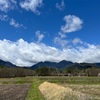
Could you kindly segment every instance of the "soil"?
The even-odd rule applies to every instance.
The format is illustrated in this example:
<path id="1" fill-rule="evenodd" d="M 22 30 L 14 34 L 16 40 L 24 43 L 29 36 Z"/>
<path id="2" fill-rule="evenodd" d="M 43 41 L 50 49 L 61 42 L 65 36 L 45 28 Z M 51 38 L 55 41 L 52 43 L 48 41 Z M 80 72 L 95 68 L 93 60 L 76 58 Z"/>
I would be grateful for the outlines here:
<path id="1" fill-rule="evenodd" d="M 26 97 L 29 89 L 30 87 L 30 85 L 28 84 L 21 84 L 23 85 L 17 84 L 12 84 L 8 85 L 0 85 L 0 100 L 25 100 Z"/>

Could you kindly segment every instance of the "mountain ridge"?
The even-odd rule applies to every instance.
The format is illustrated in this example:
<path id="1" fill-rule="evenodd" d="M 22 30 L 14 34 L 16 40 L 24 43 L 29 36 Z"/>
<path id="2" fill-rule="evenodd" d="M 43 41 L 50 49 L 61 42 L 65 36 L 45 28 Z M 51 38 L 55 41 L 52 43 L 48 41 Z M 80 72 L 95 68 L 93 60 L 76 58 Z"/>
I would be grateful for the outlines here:
<path id="1" fill-rule="evenodd" d="M 96 67 L 95 66 L 100 68 L 100 63 L 99 62 L 97 63 L 76 63 L 69 61 L 63 60 L 59 62 L 53 62 L 49 61 L 39 62 L 36 64 L 29 67 L 27 67 L 23 66 L 23 68 L 33 69 L 37 69 L 37 68 L 46 66 L 51 67 L 62 69 L 69 67 L 73 67 L 82 68 L 87 68 L 92 66 Z M 6 61 L 4 61 L 0 59 L 0 66 L 2 66 L 10 68 L 14 68 L 19 67 L 15 65 L 10 62 Z"/>
<path id="2" fill-rule="evenodd" d="M 0 59 L 0 66 L 9 67 L 18 67 L 10 62 L 6 61 Z"/>

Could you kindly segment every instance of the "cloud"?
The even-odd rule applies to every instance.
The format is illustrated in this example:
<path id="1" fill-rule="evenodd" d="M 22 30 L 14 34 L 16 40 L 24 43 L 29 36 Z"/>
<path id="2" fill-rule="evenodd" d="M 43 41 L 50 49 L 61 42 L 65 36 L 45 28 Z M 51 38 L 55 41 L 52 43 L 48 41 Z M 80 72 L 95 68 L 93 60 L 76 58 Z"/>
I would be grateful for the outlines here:
<path id="1" fill-rule="evenodd" d="M 54 39 L 54 43 L 61 46 L 63 48 L 65 48 L 67 45 L 67 49 L 68 48 L 73 46 L 68 44 L 78 45 L 76 44 L 82 44 L 82 41 L 78 38 L 73 39 L 75 40 L 66 40 L 67 35 L 65 34 L 68 33 L 69 33 L 77 31 L 81 29 L 82 27 L 83 22 L 80 18 L 75 16 L 76 15 L 66 15 L 64 18 L 65 23 L 66 21 L 65 25 L 61 26 L 61 28 L 59 32 L 58 33 L 58 37 L 57 35 Z"/>
<path id="2" fill-rule="evenodd" d="M 41 61 L 53 61 L 57 62 L 62 60 L 66 60 L 76 62 L 100 62 L 100 46 L 91 44 L 87 44 L 87 47 L 82 46 L 77 49 L 73 48 L 69 48 L 61 49 L 63 50 L 50 46 L 49 46 L 43 43 L 37 43 L 33 42 L 29 43 L 23 40 L 24 39 L 19 39 L 18 41 L 14 42 L 4 39 L 5 40 L 0 40 L 0 59 L 7 61 L 9 61 L 19 66 L 30 66 Z"/>
<path id="3" fill-rule="evenodd" d="M 68 41 L 59 37 L 55 37 L 54 39 L 54 43 L 57 45 L 60 45 L 63 49 L 68 43 Z"/>
<path id="4" fill-rule="evenodd" d="M 36 31 L 36 37 L 39 39 L 37 41 L 38 43 L 42 41 L 42 40 L 45 36 L 44 35 L 39 32 L 41 31 Z"/>
<path id="5" fill-rule="evenodd" d="M 22 28 L 26 29 L 26 27 L 22 24 L 20 24 L 13 19 L 14 18 L 9 18 L 9 16 L 7 15 L 0 15 L 0 19 L 1 21 L 5 21 L 9 22 L 10 25 L 16 28 Z"/>
<path id="6" fill-rule="evenodd" d="M 7 40 L 0 40 L 0 48 L 1 52 L 0 55 L 0 59 L 1 59 L 12 62 L 14 64 L 21 66 L 29 66 L 34 64 L 40 61 L 51 60 L 52 60 L 56 61 L 56 55 L 59 55 L 56 53 L 58 53 L 56 48 L 48 46 L 42 43 L 33 43 L 35 42 L 29 43 L 27 42 L 22 39 L 17 40 L 19 41 L 14 42 Z M 53 57 L 54 55 L 55 57 Z M 9 53 L 10 52 L 12 53 Z"/>
<path id="7" fill-rule="evenodd" d="M 80 18 L 75 16 L 76 15 L 68 15 L 64 17 L 64 21 L 66 22 L 64 26 L 61 26 L 61 31 L 65 33 L 75 32 L 76 31 L 81 29 L 82 27 L 83 22 Z"/>
<path id="8" fill-rule="evenodd" d="M 61 3 L 62 4 L 56 3 L 56 8 L 60 10 L 60 11 L 64 10 L 65 6 L 64 0 L 62 0 Z"/>
<path id="9" fill-rule="evenodd" d="M 61 37 L 59 38 L 66 38 L 66 34 L 59 32 L 58 31 L 58 35 Z"/>
<path id="10" fill-rule="evenodd" d="M 17 22 L 12 18 L 11 20 L 10 18 L 10 22 L 9 22 L 11 26 L 15 27 L 16 28 L 21 28 L 22 27 L 26 29 L 26 27 L 24 25 L 20 24 Z"/>
<path id="11" fill-rule="evenodd" d="M 72 43 L 75 45 L 84 43 L 78 38 L 74 38 L 76 39 L 73 39 Z"/>
<path id="12" fill-rule="evenodd" d="M 0 15 L 0 20 L 3 21 L 8 21 L 9 19 L 8 15 Z"/>
<path id="13" fill-rule="evenodd" d="M 12 10 L 16 8 L 16 2 L 17 4 L 16 0 L 0 0 L 0 10 L 4 12 L 8 12 L 7 11 L 12 9 Z"/>
<path id="14" fill-rule="evenodd" d="M 30 10 L 34 13 L 38 15 L 40 15 L 40 12 L 36 9 L 42 6 L 43 5 L 42 0 L 25 0 L 25 1 L 20 3 L 20 6 L 24 9 L 28 11 Z"/>

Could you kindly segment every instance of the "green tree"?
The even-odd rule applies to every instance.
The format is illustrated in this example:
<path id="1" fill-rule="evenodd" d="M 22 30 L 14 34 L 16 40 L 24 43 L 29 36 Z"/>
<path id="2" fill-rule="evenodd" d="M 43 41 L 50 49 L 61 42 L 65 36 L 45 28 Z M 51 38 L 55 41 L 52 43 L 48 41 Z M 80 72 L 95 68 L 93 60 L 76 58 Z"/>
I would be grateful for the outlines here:
<path id="1" fill-rule="evenodd" d="M 38 67 L 40 68 L 36 69 L 36 73 L 40 76 L 46 76 L 50 75 L 49 67 L 45 66 L 46 67 Z"/>

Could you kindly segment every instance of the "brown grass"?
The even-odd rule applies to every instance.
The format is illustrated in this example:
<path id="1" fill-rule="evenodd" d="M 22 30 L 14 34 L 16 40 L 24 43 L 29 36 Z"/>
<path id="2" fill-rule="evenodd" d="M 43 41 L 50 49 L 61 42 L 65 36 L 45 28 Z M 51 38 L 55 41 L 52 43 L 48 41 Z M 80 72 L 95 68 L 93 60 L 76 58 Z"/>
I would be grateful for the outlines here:
<path id="1" fill-rule="evenodd" d="M 97 98 L 98 96 L 98 99 L 96 100 L 100 100 L 100 85 L 74 85 L 70 84 L 72 85 L 66 84 L 62 84 L 65 88 L 68 87 L 69 87 L 76 91 L 80 91 L 82 93 L 88 94 L 92 96 Z"/>
<path id="2" fill-rule="evenodd" d="M 40 90 L 44 96 L 46 100 L 96 100 L 98 99 L 93 99 L 92 97 L 88 95 L 74 90 L 74 91 L 69 87 L 64 87 L 60 85 L 52 83 L 47 82 L 43 82 L 45 83 L 42 83 L 39 87 Z"/>

